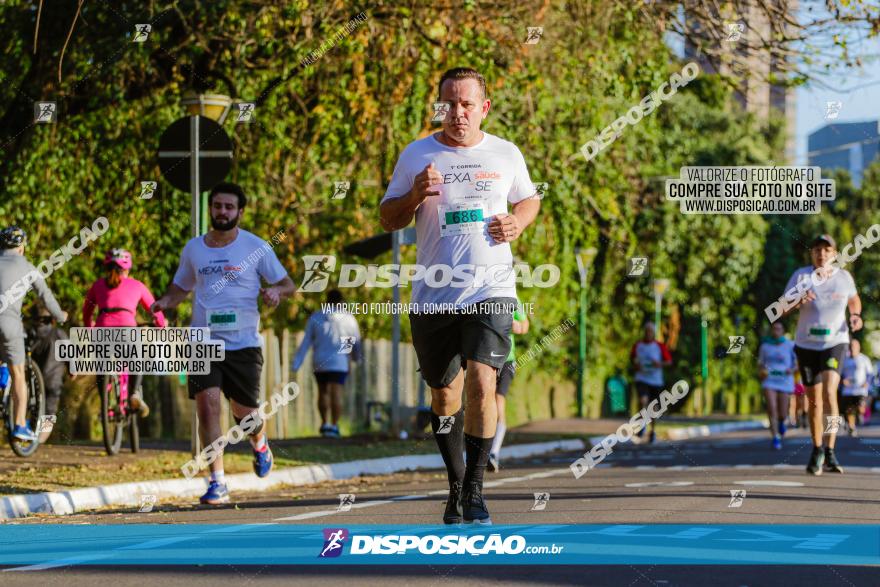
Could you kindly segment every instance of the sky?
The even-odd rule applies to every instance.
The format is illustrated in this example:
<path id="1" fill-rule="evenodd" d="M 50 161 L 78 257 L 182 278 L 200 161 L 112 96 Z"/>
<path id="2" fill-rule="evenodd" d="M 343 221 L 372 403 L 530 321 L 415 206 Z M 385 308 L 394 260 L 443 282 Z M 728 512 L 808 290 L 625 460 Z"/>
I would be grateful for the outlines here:
<path id="1" fill-rule="evenodd" d="M 828 78 L 827 85 L 841 90 L 835 91 L 815 84 L 796 89 L 796 164 L 806 165 L 807 139 L 809 134 L 830 123 L 857 122 L 880 120 L 880 63 L 875 62 L 858 69 L 846 70 Z M 841 101 L 841 108 L 836 120 L 825 120 L 827 101 Z M 860 53 L 880 55 L 880 38 L 865 43 Z"/>

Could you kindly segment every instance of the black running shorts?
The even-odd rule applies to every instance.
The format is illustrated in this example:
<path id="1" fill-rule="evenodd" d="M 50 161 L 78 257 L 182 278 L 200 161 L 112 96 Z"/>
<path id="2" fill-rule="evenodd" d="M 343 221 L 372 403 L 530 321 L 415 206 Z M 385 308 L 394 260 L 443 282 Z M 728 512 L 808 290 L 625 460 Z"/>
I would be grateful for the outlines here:
<path id="1" fill-rule="evenodd" d="M 206 375 L 188 375 L 188 387 L 190 399 L 194 399 L 198 393 L 212 387 L 219 387 L 227 398 L 245 407 L 252 408 L 259 408 L 260 379 L 263 360 L 261 347 L 253 347 L 237 350 L 226 350 L 224 361 L 214 361 L 210 363 L 210 373 Z"/>
<path id="2" fill-rule="evenodd" d="M 795 346 L 795 352 L 798 361 L 801 378 L 803 385 L 808 386 L 816 385 L 820 380 L 820 374 L 822 371 L 833 370 L 839 374 L 849 345 L 846 343 L 842 343 L 833 347 L 822 350 L 817 350 L 807 349 Z"/>
<path id="3" fill-rule="evenodd" d="M 515 363 L 511 361 L 506 362 L 498 373 L 496 388 L 496 394 L 506 396 L 515 374 Z"/>
<path id="4" fill-rule="evenodd" d="M 513 319 L 512 315 L 517 302 L 516 298 L 490 298 L 456 313 L 414 313 L 409 315 L 414 346 L 423 378 L 430 387 L 435 389 L 447 386 L 455 379 L 464 361 L 471 360 L 499 369 L 503 366 L 510 351 L 510 335 Z"/>

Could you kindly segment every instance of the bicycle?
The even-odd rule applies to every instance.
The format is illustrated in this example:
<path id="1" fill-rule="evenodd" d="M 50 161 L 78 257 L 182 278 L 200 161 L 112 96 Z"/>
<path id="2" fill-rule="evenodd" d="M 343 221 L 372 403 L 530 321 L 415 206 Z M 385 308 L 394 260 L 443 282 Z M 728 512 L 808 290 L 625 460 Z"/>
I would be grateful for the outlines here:
<path id="1" fill-rule="evenodd" d="M 101 406 L 101 417 L 103 444 L 108 455 L 112 456 L 118 454 L 121 448 L 123 436 L 127 427 L 131 451 L 135 453 L 139 452 L 139 433 L 137 412 L 131 409 L 129 402 L 130 395 L 128 389 L 129 377 L 127 373 L 116 373 L 104 376 L 104 389 L 100 392 Z"/>
<path id="2" fill-rule="evenodd" d="M 27 403 L 26 418 L 31 429 L 35 431 L 37 438 L 32 441 L 22 441 L 13 437 L 15 422 L 11 377 L 7 377 L 7 381 L 2 390 L 2 402 L 0 402 L 0 414 L 6 428 L 8 441 L 14 453 L 21 457 L 29 457 L 35 453 L 39 446 L 39 436 L 45 416 L 45 389 L 42 374 L 38 366 L 32 358 L 27 332 L 25 332 L 25 348 L 26 354 L 25 371 L 27 394 Z M 0 363 L 2 367 L 8 370 L 8 366 L 4 363 Z"/>

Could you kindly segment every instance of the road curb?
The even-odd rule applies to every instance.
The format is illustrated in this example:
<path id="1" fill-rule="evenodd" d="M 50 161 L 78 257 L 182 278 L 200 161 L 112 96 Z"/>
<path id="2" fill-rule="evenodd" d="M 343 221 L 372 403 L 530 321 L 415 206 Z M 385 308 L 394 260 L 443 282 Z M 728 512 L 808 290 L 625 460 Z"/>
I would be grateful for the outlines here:
<path id="1" fill-rule="evenodd" d="M 0 498 L 0 520 L 21 518 L 35 513 L 65 515 L 110 506 L 140 506 L 142 495 L 154 495 L 159 500 L 172 497 L 198 497 L 207 489 L 207 478 L 182 479 L 181 478 L 117 484 L 55 492 L 13 495 Z M 295 467 L 273 471 L 269 476 L 261 479 L 250 473 L 234 474 L 226 477 L 230 492 L 243 491 L 262 491 L 281 485 L 299 486 L 330 480 L 341 480 L 366 475 L 380 475 L 406 471 L 440 469 L 444 467 L 440 454 L 424 454 L 368 459 L 324 465 L 312 465 Z M 522 458 L 560 450 L 584 450 L 584 441 L 574 439 L 508 446 L 503 448 L 502 455 L 506 458 Z"/>
<path id="2" fill-rule="evenodd" d="M 716 424 L 691 426 L 673 428 L 667 429 L 667 440 L 683 440 L 700 437 L 705 437 L 725 432 L 763 429 L 768 427 L 768 422 L 766 420 L 762 421 L 751 420 L 742 422 L 729 422 Z M 591 445 L 595 446 L 608 436 L 605 436 L 593 436 L 588 439 Z"/>
<path id="3" fill-rule="evenodd" d="M 766 420 L 762 421 L 751 420 L 742 422 L 732 422 L 676 428 L 672 428 L 667 431 L 667 436 L 668 440 L 683 440 L 700 437 L 705 437 L 720 433 L 738 431 L 755 430 L 767 428 L 769 424 Z"/>

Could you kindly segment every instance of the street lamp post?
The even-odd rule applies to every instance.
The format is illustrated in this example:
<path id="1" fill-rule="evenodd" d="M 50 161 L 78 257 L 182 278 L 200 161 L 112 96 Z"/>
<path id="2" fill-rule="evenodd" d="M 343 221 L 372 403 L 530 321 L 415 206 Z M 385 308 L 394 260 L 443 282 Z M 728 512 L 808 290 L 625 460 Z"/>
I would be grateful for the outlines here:
<path id="1" fill-rule="evenodd" d="M 707 392 L 709 375 L 708 366 L 708 316 L 710 300 L 708 297 L 702 297 L 700 302 L 701 316 L 701 387 L 701 392 L 698 397 L 699 401 L 697 406 L 699 415 L 703 415 L 703 398 Z"/>
<path id="2" fill-rule="evenodd" d="M 662 341 L 663 339 L 661 334 L 662 304 L 662 299 L 670 284 L 670 279 L 660 278 L 662 279 L 655 279 L 653 283 L 653 289 L 655 301 L 655 320 L 656 338 Z"/>
<path id="3" fill-rule="evenodd" d="M 587 304 L 587 281 L 588 271 L 597 253 L 597 249 L 591 247 L 587 249 L 576 248 L 575 252 L 579 275 L 579 311 L 578 315 L 579 335 L 578 371 L 576 396 L 577 400 L 577 417 L 584 418 L 584 400 L 586 349 L 586 326 Z"/>

